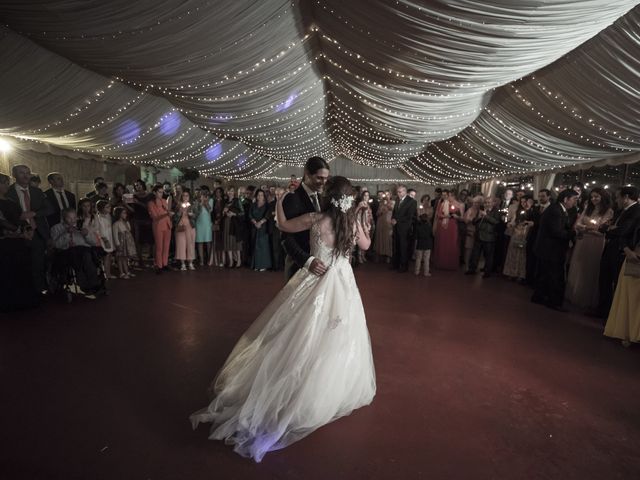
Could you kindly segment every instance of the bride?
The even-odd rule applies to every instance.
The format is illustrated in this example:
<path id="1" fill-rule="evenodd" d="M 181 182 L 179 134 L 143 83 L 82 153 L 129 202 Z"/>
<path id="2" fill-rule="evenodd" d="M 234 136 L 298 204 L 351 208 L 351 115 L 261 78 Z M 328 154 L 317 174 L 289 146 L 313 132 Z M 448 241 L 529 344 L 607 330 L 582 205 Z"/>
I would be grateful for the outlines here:
<path id="1" fill-rule="evenodd" d="M 348 257 L 355 243 L 365 251 L 371 244 L 364 227 L 355 221 L 356 213 L 362 206 L 353 206 L 353 189 L 348 179 L 337 176 L 329 179 L 326 185 L 321 213 L 311 213 L 290 219 L 285 219 L 281 199 L 277 204 L 277 221 L 280 230 L 293 233 L 310 229 L 311 254 L 330 267 L 323 276 L 317 276 L 305 269 L 298 271 L 239 340 L 210 387 L 214 397 L 209 406 L 190 416 L 194 430 L 200 422 L 213 422 L 209 438 L 235 445 L 234 451 L 259 463 L 267 452 L 281 449 L 306 436 L 318 428 L 363 406 L 370 404 L 376 392 L 375 375 L 369 335 L 362 303 Z"/>

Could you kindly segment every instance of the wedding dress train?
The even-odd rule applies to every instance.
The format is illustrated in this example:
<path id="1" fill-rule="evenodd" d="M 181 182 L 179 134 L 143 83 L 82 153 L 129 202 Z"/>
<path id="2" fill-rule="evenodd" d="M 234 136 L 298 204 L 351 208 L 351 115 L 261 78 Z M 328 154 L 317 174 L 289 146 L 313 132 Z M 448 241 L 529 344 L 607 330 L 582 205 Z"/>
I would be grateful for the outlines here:
<path id="1" fill-rule="evenodd" d="M 350 414 L 353 410 L 371 403 L 376 391 L 375 374 L 370 342 L 362 302 L 348 258 L 334 255 L 323 239 L 329 221 L 315 222 L 311 230 L 311 253 L 330 267 L 321 278 L 304 269 L 297 272 L 239 340 L 211 386 L 214 397 L 209 406 L 190 416 L 194 430 L 200 422 L 213 422 L 209 438 L 235 445 L 234 451 L 259 463 L 267 452 L 284 448 L 337 418 Z"/>

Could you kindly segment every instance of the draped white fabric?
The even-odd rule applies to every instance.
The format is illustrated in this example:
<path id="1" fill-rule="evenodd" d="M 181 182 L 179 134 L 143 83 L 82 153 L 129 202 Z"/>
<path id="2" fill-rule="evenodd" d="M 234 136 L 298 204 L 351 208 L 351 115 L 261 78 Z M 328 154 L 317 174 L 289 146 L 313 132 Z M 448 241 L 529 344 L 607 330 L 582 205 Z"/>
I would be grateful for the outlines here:
<path id="1" fill-rule="evenodd" d="M 639 17 L 636 0 L 479 1 L 294 0 L 217 0 L 84 0 L 4 0 L 0 6 L 0 18 L 9 28 L 1 31 L 0 132 L 91 153 L 143 163 L 195 167 L 208 174 L 241 178 L 268 177 L 277 167 L 300 165 L 309 155 L 344 156 L 364 166 L 397 167 L 412 178 L 430 183 L 453 183 L 616 157 L 638 151 Z"/>

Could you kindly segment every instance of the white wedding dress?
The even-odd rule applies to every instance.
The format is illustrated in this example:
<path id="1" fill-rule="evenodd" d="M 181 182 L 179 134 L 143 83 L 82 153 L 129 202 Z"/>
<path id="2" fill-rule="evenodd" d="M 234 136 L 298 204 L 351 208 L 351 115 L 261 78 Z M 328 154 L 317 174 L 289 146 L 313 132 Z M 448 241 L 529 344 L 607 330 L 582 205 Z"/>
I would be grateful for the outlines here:
<path id="1" fill-rule="evenodd" d="M 213 400 L 208 407 L 192 414 L 190 418 L 194 430 L 200 422 L 213 422 L 209 438 L 235 445 L 234 451 L 259 463 L 267 452 L 281 449 L 306 436 L 318 428 L 363 406 L 370 404 L 376 392 L 375 374 L 370 342 L 362 302 L 348 258 L 340 256 L 334 258 L 332 245 L 333 239 L 329 219 L 320 217 L 313 225 L 310 232 L 311 254 L 330 267 L 321 278 L 303 269 L 297 272 L 239 340 L 212 385 Z"/>

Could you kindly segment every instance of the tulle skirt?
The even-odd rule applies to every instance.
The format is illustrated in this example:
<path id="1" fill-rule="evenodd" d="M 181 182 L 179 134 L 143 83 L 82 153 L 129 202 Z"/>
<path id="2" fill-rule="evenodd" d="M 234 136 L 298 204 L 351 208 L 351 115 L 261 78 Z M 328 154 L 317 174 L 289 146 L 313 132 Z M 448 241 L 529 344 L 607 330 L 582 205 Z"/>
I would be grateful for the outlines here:
<path id="1" fill-rule="evenodd" d="M 267 452 L 281 449 L 304 437 L 320 427 L 363 406 L 370 404 L 376 392 L 375 374 L 370 341 L 361 299 L 348 260 L 343 259 L 332 267 L 320 278 L 301 269 L 267 307 L 237 343 L 212 385 L 213 400 L 208 407 L 192 414 L 190 418 L 194 429 L 201 422 L 213 422 L 209 438 L 235 445 L 234 451 L 259 463 Z"/>

